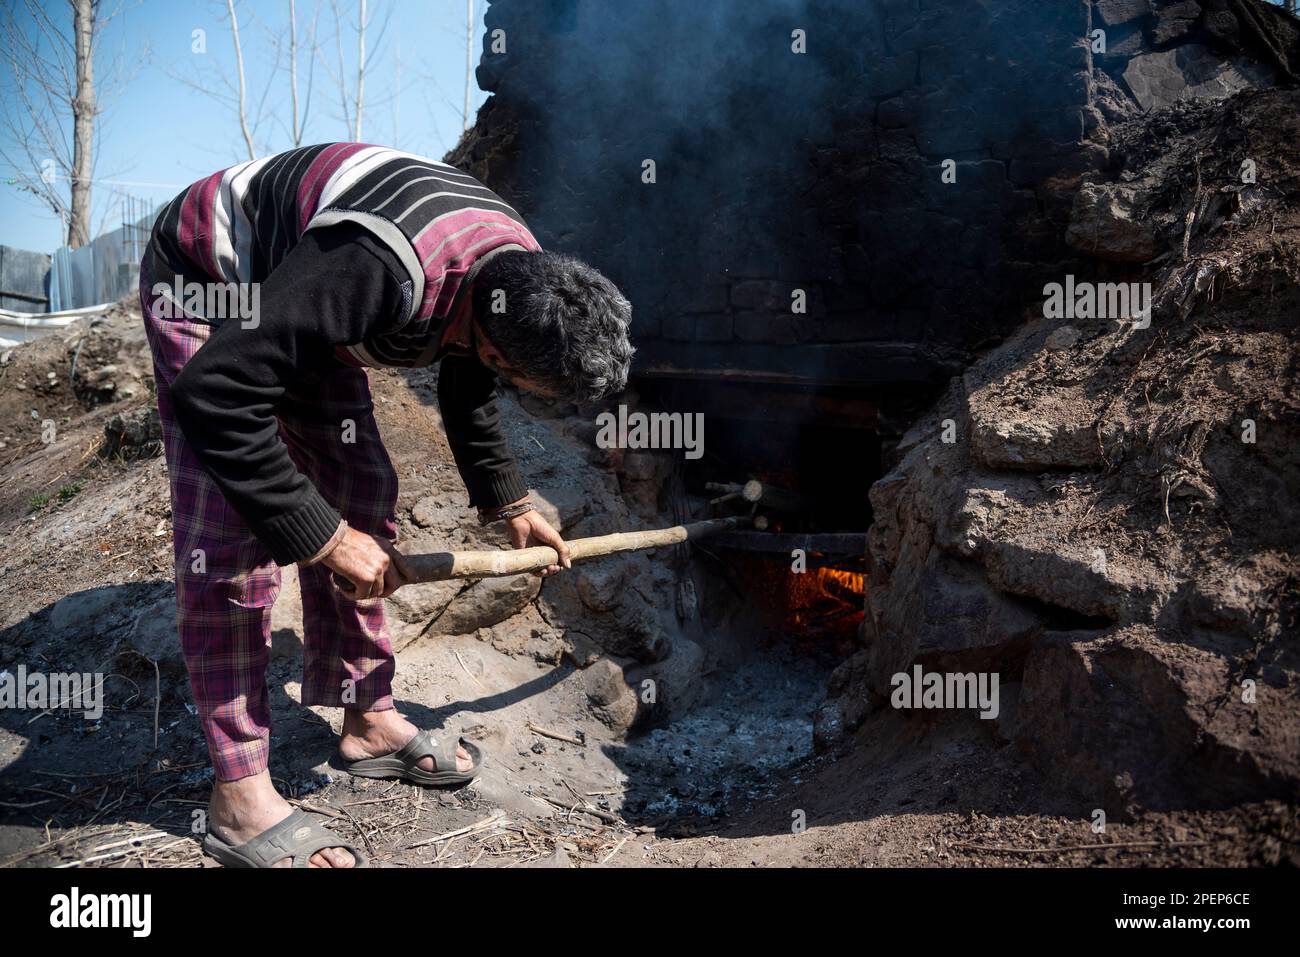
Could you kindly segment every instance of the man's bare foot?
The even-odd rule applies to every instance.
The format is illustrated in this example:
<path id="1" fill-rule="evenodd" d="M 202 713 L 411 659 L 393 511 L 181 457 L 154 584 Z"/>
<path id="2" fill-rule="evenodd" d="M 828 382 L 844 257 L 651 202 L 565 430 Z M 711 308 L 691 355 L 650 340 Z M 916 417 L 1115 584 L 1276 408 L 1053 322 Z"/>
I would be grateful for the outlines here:
<path id="1" fill-rule="evenodd" d="M 267 770 L 259 774 L 233 781 L 215 782 L 208 810 L 208 828 L 216 828 L 216 834 L 227 842 L 238 845 L 250 840 L 286 818 L 292 813 L 293 807 L 277 793 Z M 321 868 L 335 867 L 348 868 L 355 866 L 355 859 L 348 849 L 341 847 L 321 849 L 310 857 L 309 866 Z M 291 867 L 293 862 L 289 857 L 273 865 L 277 867 Z"/>
<path id="2" fill-rule="evenodd" d="M 338 751 L 345 760 L 352 761 L 387 755 L 400 749 L 419 733 L 417 728 L 393 709 L 366 712 L 348 709 L 344 713 L 344 723 Z M 473 768 L 473 761 L 464 748 L 457 747 L 457 771 L 466 772 Z M 432 757 L 426 756 L 418 761 L 418 767 L 425 771 L 448 770 L 436 768 Z"/>

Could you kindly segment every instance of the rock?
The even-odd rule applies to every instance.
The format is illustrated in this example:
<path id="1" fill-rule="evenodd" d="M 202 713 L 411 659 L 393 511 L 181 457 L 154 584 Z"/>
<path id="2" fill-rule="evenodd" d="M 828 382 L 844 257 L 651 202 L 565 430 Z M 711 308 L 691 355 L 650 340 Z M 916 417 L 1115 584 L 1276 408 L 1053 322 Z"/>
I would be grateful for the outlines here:
<path id="1" fill-rule="evenodd" d="M 539 593 L 542 579 L 530 574 L 480 580 L 457 594 L 429 626 L 427 633 L 433 635 L 454 635 L 469 634 L 482 627 L 489 627 L 510 618 L 528 605 Z"/>
<path id="2" fill-rule="evenodd" d="M 470 583 L 460 580 L 428 582 L 405 586 L 385 600 L 401 622 L 420 627 L 420 632 L 432 635 L 463 635 L 504 622 L 525 608 L 539 593 L 542 581 L 531 573 L 513 576 L 485 579 Z"/>
<path id="3" fill-rule="evenodd" d="M 1168 596 L 1168 583 L 1155 566 L 1132 558 L 1129 566 L 1111 562 L 1099 567 L 1096 551 L 1080 544 L 1038 541 L 1030 543 L 1005 538 L 985 543 L 981 550 L 982 563 L 991 583 L 1004 592 L 1036 600 L 1046 606 L 1039 611 L 1082 627 L 1081 618 L 1099 628 L 1116 621 L 1131 621 L 1149 616 Z"/>
<path id="4" fill-rule="evenodd" d="M 1196 0 L 1179 0 L 1179 2 L 1167 3 L 1160 6 L 1155 13 L 1155 22 L 1152 31 L 1152 38 L 1156 46 L 1163 46 L 1188 34 L 1195 26 L 1201 15 L 1201 4 Z"/>
<path id="5" fill-rule="evenodd" d="M 425 624 L 433 617 L 443 612 L 465 585 L 463 581 L 434 581 L 403 586 L 386 600 L 401 620 L 413 623 Z"/>
<path id="6" fill-rule="evenodd" d="M 117 624 L 121 617 L 120 597 L 118 589 L 112 586 L 103 586 L 67 595 L 57 601 L 50 609 L 48 624 L 49 630 L 88 637 L 104 634 Z M 175 618 L 174 598 L 171 619 L 174 627 Z"/>
<path id="7" fill-rule="evenodd" d="M 995 738 L 1004 743 L 1011 743 L 1016 739 L 1019 715 L 1019 706 L 1022 684 L 1018 681 L 1000 681 L 998 691 L 998 716 L 993 720 Z"/>
<path id="8" fill-rule="evenodd" d="M 868 697 L 877 705 L 888 699 L 893 676 L 920 662 L 929 670 L 998 670 L 1002 664 L 1022 657 L 1043 626 L 1037 615 L 990 582 L 977 564 L 956 560 L 932 548 L 923 566 L 897 569 L 885 595 L 873 595 L 866 651 L 840 667 L 849 669 L 831 682 L 841 696 L 864 699 L 843 706 L 845 731 L 852 730 L 864 717 Z"/>
<path id="9" fill-rule="evenodd" d="M 165 692 L 175 693 L 185 688 L 188 678 L 177 629 L 177 608 L 174 594 L 170 594 L 148 606 L 139 614 L 125 640 L 125 645 L 146 658 L 158 664 L 160 678 L 165 684 Z"/>
<path id="10" fill-rule="evenodd" d="M 162 453 L 162 434 L 158 408 L 151 402 L 148 406 L 128 412 L 115 414 L 108 419 L 104 427 L 105 437 L 98 454 L 105 458 L 119 458 L 125 461 L 132 461 L 156 456 Z"/>
<path id="11" fill-rule="evenodd" d="M 991 414 L 974 415 L 971 420 L 972 453 L 981 464 L 994 469 L 1018 469 L 1037 470 L 1067 468 L 1092 469 L 1103 465 L 1101 446 L 1093 422 L 1062 420 L 1049 414 L 1039 414 L 1033 411 L 1024 414 L 1018 409 L 1003 419 Z"/>
<path id="12" fill-rule="evenodd" d="M 620 603 L 630 572 L 635 568 L 630 562 L 614 559 L 578 566 L 576 583 L 578 594 L 584 605 L 595 611 L 610 611 Z"/>
<path id="13" fill-rule="evenodd" d="M 837 666 L 830 676 L 826 698 L 818 707 L 814 715 L 813 730 L 814 747 L 820 754 L 843 740 L 860 726 L 872 709 L 872 702 L 869 690 L 873 683 L 870 674 L 872 656 L 866 651 L 859 651 Z"/>
<path id="14" fill-rule="evenodd" d="M 609 658 L 601 658 L 582 672 L 583 684 L 592 713 L 604 724 L 616 733 L 624 733 L 634 725 L 638 714 L 638 700 L 636 694 L 626 681 L 622 668 Z"/>
<path id="15" fill-rule="evenodd" d="M 1241 58 L 1226 61 L 1202 45 L 1188 43 L 1170 50 L 1148 52 L 1131 58 L 1122 77 L 1143 110 L 1148 111 L 1164 108 L 1183 98 L 1225 97 L 1253 86 L 1268 86 L 1271 82 L 1270 71 L 1265 67 Z"/>
<path id="16" fill-rule="evenodd" d="M 624 667 L 624 674 L 627 682 L 636 694 L 643 721 L 656 724 L 672 720 L 687 713 L 709 695 L 708 683 L 699 680 L 700 673 L 706 669 L 708 656 L 703 646 L 678 634 L 667 646 L 657 662 Z"/>
<path id="17" fill-rule="evenodd" d="M 1119 262 L 1147 262 L 1161 252 L 1161 244 L 1150 222 L 1135 217 L 1135 209 L 1140 197 L 1137 189 L 1128 186 L 1083 184 L 1076 194 L 1065 239 L 1071 247 L 1093 258 Z"/>
<path id="18" fill-rule="evenodd" d="M 1151 7 L 1150 0 L 1097 0 L 1096 8 L 1103 22 L 1107 25 L 1113 26 L 1125 23 L 1147 15 L 1151 13 Z"/>
<path id="19" fill-rule="evenodd" d="M 592 640 L 578 632 L 571 630 L 564 634 L 561 640 L 565 643 L 563 656 L 572 662 L 577 668 L 587 668 L 600 657 L 600 648 Z"/>

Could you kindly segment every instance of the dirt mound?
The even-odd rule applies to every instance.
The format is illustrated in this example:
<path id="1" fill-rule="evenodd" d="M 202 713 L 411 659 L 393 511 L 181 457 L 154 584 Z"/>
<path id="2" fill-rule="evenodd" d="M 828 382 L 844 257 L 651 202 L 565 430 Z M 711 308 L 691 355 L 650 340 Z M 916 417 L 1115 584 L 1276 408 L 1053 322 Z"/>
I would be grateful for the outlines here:
<path id="1" fill-rule="evenodd" d="M 899 465 L 874 486 L 865 649 L 840 668 L 818 722 L 824 739 L 845 733 L 888 702 L 892 676 L 919 664 L 932 671 L 998 671 L 1005 701 L 998 725 L 1061 790 L 1115 815 L 1144 807 L 1220 806 L 1243 800 L 1295 796 L 1300 785 L 1300 661 L 1297 544 L 1300 540 L 1300 408 L 1294 328 L 1300 295 L 1300 92 L 1247 92 L 1228 100 L 1186 103 L 1111 130 L 1114 168 L 1084 184 L 1075 205 L 1071 241 L 1100 261 L 1096 274 L 1069 282 L 1150 282 L 1152 309 L 1130 309 L 1127 321 L 1087 317 L 1083 298 L 1072 301 L 1073 318 L 1033 318 L 1015 337 L 974 365 L 903 441 Z"/>

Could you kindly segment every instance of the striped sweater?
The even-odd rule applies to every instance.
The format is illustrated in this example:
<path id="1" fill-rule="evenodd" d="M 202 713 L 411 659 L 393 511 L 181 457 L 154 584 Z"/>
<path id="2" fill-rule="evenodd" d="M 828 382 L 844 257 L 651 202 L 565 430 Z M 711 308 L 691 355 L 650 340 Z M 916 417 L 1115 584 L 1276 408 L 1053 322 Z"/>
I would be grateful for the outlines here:
<path id="1" fill-rule="evenodd" d="M 150 251 L 164 272 L 228 283 L 262 282 L 309 230 L 349 221 L 362 226 L 398 258 L 409 281 L 409 305 L 397 322 L 359 342 L 339 346 L 338 358 L 350 364 L 372 366 L 425 366 L 435 358 L 445 328 L 459 307 L 458 295 L 488 258 L 507 249 L 535 251 L 541 249 L 519 213 L 474 177 L 447 164 L 387 148 L 356 143 L 336 143 L 306 147 L 234 166 L 198 181 L 180 194 L 160 213 L 152 233 Z"/>
<path id="2" fill-rule="evenodd" d="M 446 435 L 473 506 L 490 507 L 521 499 L 528 491 L 506 442 L 495 401 L 498 380 L 462 343 L 471 314 L 470 281 L 489 257 L 507 250 L 538 251 L 538 245 L 517 213 L 474 178 L 447 165 L 389 149 L 348 143 L 304 148 L 228 169 L 192 184 L 159 213 L 141 271 L 152 294 L 173 298 L 161 286 L 196 283 L 260 283 L 259 323 L 250 326 L 180 309 L 188 317 L 215 325 L 210 337 L 176 376 L 170 391 L 175 417 L 192 449 L 226 498 L 281 565 L 313 555 L 335 532 L 341 517 L 293 462 L 277 433 L 274 410 L 293 396 L 310 396 L 313 381 L 344 364 L 379 366 L 417 366 L 439 361 L 438 399 Z"/>

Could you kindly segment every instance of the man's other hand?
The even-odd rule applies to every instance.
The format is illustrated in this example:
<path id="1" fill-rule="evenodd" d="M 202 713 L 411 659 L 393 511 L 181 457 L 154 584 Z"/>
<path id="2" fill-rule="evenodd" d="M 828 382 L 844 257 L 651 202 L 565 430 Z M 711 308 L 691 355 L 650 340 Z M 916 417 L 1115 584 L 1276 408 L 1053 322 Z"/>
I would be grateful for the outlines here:
<path id="1" fill-rule="evenodd" d="M 410 579 L 402 557 L 387 539 L 376 537 L 348 526 L 343 540 L 320 562 L 335 573 L 340 592 L 351 601 L 386 597 Z M 351 590 L 337 580 L 341 578 L 352 584 Z"/>
<path id="2" fill-rule="evenodd" d="M 548 546 L 553 548 L 559 553 L 561 564 L 552 565 L 536 573 L 542 578 L 571 567 L 571 561 L 569 548 L 560 535 L 539 512 L 534 509 L 508 520 L 508 538 L 515 549 L 537 546 Z"/>

